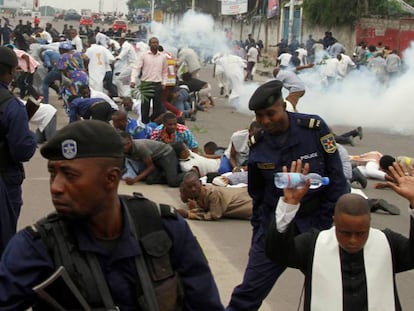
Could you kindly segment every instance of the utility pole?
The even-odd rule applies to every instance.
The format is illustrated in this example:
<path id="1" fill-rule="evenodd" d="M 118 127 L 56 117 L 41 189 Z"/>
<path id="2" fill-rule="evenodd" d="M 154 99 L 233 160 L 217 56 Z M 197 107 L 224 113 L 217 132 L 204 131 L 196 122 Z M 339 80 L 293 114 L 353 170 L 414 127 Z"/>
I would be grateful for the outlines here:
<path id="1" fill-rule="evenodd" d="M 102 13 L 103 11 L 103 0 L 99 0 L 99 13 Z"/>
<path id="2" fill-rule="evenodd" d="M 195 0 L 192 0 L 192 6 L 191 7 L 194 12 L 195 9 Z"/>
<path id="3" fill-rule="evenodd" d="M 155 2 L 155 0 L 151 0 L 151 22 L 153 22 L 154 18 Z"/>
<path id="4" fill-rule="evenodd" d="M 293 28 L 294 20 L 295 4 L 295 0 L 290 0 L 289 7 L 289 21 L 288 26 L 289 24 L 288 40 L 288 44 L 292 42 L 293 36 Z"/>

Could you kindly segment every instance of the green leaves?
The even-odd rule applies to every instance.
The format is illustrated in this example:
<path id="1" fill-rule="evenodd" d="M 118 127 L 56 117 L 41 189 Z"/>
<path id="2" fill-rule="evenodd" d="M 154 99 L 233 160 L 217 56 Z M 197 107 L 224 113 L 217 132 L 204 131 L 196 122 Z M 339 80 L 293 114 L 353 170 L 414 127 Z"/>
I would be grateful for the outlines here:
<path id="1" fill-rule="evenodd" d="M 159 10 L 163 10 L 161 11 L 172 13 L 172 12 L 177 13 L 183 13 L 190 8 L 191 8 L 191 0 L 157 0 L 155 1 L 156 9 Z M 130 11 L 131 10 L 138 8 L 148 8 L 150 5 L 148 0 L 128 0 L 127 5 Z"/>
<path id="2" fill-rule="evenodd" d="M 147 82 L 143 81 L 133 89 L 131 91 L 131 97 L 135 99 L 140 99 L 141 101 L 142 102 L 154 96 L 155 92 L 153 86 L 151 82 Z"/>
<path id="3" fill-rule="evenodd" d="M 272 58 L 271 60 L 268 56 L 264 56 L 262 60 L 262 65 L 263 63 L 264 68 L 272 67 L 273 65 Z"/>

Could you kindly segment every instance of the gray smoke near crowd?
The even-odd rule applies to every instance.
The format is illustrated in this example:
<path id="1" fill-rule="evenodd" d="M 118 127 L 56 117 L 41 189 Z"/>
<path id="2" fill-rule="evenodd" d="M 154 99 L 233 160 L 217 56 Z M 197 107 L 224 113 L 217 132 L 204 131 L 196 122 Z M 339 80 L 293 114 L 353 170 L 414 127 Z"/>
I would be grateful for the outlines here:
<path id="1" fill-rule="evenodd" d="M 404 68 L 404 73 L 399 77 L 389 82 L 388 86 L 380 85 L 373 74 L 363 67 L 359 70 L 353 69 L 344 80 L 339 81 L 329 88 L 322 86 L 321 65 L 316 65 L 311 69 L 304 70 L 299 75 L 306 85 L 306 94 L 300 100 L 297 107 L 300 112 L 320 115 L 331 126 L 347 126 L 352 127 L 361 126 L 383 132 L 410 135 L 414 134 L 414 125 L 413 118 L 414 106 L 411 102 L 414 98 L 414 88 L 411 84 L 414 77 L 414 44 L 403 54 Z M 178 21 L 170 21 L 164 24 L 152 24 L 152 33 L 159 38 L 161 43 L 166 49 L 175 50 L 181 47 L 190 47 L 196 50 L 203 60 L 217 53 L 230 53 L 231 47 L 226 40 L 222 25 L 215 24 L 212 16 L 189 11 Z M 238 97 L 230 99 L 230 103 L 239 111 L 246 114 L 252 115 L 248 108 L 248 101 L 260 83 L 252 82 L 245 83 L 240 78 L 240 73 L 234 75 L 234 67 L 230 67 L 225 71 L 231 71 L 233 87 L 239 91 Z M 288 95 L 285 89 L 284 96 Z"/>
<path id="2" fill-rule="evenodd" d="M 167 20 L 165 24 L 155 23 L 152 24 L 152 33 L 159 38 L 161 44 L 168 50 L 169 47 L 175 48 L 188 47 L 193 48 L 203 60 L 219 51 L 229 51 L 229 47 L 226 41 L 223 30 L 216 27 L 214 20 L 210 15 L 202 14 L 190 10 L 186 12 L 180 20 Z"/>
<path id="3" fill-rule="evenodd" d="M 414 89 L 411 85 L 414 77 L 414 44 L 403 54 L 404 72 L 401 76 L 390 81 L 387 86 L 380 84 L 376 79 L 374 75 L 363 67 L 359 70 L 354 70 L 342 81 L 337 82 L 333 87 L 328 89 L 321 86 L 321 79 L 317 69 L 310 72 L 301 73 L 300 78 L 306 83 L 306 94 L 299 102 L 299 111 L 306 113 L 317 114 L 324 118 L 330 125 L 341 125 L 353 127 L 358 126 L 375 129 L 382 132 L 410 135 L 414 134 L 414 124 L 413 120 L 414 106 L 412 102 L 414 95 Z"/>

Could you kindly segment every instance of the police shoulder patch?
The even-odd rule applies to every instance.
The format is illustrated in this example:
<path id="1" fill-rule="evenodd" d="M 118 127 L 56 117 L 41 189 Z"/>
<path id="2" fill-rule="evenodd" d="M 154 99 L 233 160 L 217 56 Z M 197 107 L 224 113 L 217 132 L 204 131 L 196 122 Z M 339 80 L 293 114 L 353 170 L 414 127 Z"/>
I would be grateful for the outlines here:
<path id="1" fill-rule="evenodd" d="M 320 138 L 321 143 L 326 153 L 334 153 L 337 149 L 335 139 L 333 134 L 331 133 L 328 134 Z"/>

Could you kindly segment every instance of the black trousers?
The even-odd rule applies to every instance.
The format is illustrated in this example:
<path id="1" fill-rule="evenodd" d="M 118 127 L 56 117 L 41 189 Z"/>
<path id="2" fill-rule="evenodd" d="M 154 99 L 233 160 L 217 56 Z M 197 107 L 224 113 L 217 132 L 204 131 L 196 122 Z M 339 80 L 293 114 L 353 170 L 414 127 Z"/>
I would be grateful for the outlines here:
<path id="1" fill-rule="evenodd" d="M 156 169 L 147 176 L 146 181 L 147 184 L 163 184 L 167 183 L 171 187 L 178 187 L 183 179 L 184 173 L 178 173 L 178 160 L 176 155 L 174 151 L 171 151 L 168 155 L 164 156 L 159 159 L 153 161 Z"/>
<path id="2" fill-rule="evenodd" d="M 155 119 L 160 115 L 166 111 L 162 103 L 162 97 L 163 93 L 162 84 L 159 82 L 154 82 L 142 81 L 141 83 L 146 86 L 147 85 L 152 87 L 153 92 L 151 96 L 145 95 L 145 93 L 142 99 L 141 114 L 142 122 L 146 124 Z M 152 98 L 153 104 L 153 111 L 150 117 L 150 104 Z"/>
<path id="3" fill-rule="evenodd" d="M 23 98 L 28 94 L 32 96 L 36 99 L 38 99 L 39 95 L 37 91 L 34 89 L 33 84 L 34 73 L 24 72 L 22 72 L 18 78 L 17 83 L 20 90 L 20 97 Z"/>

